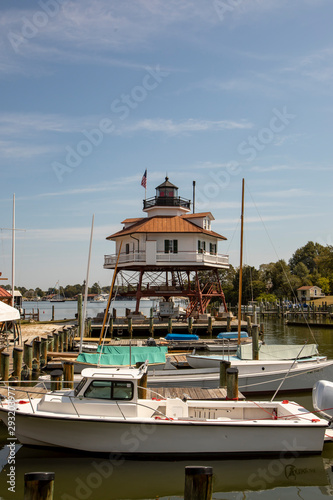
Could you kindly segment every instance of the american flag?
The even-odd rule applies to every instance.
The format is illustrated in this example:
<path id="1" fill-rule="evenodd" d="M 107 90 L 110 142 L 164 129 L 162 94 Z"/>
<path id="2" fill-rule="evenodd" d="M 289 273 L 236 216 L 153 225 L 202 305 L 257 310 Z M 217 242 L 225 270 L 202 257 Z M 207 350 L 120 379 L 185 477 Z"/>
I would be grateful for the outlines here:
<path id="1" fill-rule="evenodd" d="M 145 170 L 145 171 L 142 178 L 141 182 L 141 186 L 143 186 L 146 190 L 147 182 L 147 170 Z"/>

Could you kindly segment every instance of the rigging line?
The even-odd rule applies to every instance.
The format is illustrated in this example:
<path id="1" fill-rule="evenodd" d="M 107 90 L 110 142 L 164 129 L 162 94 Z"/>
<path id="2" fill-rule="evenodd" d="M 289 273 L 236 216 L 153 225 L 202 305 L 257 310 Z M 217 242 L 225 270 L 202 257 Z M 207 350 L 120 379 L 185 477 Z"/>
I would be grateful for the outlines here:
<path id="1" fill-rule="evenodd" d="M 262 223 L 265 230 L 267 236 L 272 246 L 274 252 L 279 262 L 281 260 L 276 250 L 273 242 L 268 231 L 259 211 L 257 206 L 254 200 L 251 192 L 248 187 L 251 198 L 256 210 L 261 222 Z M 284 268 L 281 263 L 281 268 L 284 276 L 289 286 L 293 296 L 297 303 L 301 304 L 300 303 L 292 287 L 291 283 L 287 274 Z M 316 343 L 316 339 L 314 334 L 306 317 L 305 312 L 302 307 L 302 315 L 313 339 Z"/>

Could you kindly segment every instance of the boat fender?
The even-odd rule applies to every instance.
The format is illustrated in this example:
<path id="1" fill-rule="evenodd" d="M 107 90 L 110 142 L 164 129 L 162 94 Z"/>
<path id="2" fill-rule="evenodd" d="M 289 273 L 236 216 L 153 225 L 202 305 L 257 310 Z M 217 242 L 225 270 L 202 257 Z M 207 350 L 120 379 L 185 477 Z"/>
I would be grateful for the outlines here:
<path id="1" fill-rule="evenodd" d="M 289 400 L 284 400 L 283 399 L 282 404 L 289 404 Z"/>

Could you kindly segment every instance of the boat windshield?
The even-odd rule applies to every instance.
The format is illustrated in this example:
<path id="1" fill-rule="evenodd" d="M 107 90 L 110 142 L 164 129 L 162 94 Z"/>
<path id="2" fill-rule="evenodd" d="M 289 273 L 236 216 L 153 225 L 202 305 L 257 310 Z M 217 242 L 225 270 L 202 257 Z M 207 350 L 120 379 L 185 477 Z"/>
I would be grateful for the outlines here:
<path id="1" fill-rule="evenodd" d="M 85 391 L 84 396 L 86 398 L 114 400 L 129 400 L 133 399 L 133 383 L 124 381 L 97 380 L 93 380 Z"/>
<path id="2" fill-rule="evenodd" d="M 87 378 L 82 378 L 78 385 L 77 386 L 74 391 L 74 396 L 77 397 L 83 387 L 86 383 L 87 382 Z"/>

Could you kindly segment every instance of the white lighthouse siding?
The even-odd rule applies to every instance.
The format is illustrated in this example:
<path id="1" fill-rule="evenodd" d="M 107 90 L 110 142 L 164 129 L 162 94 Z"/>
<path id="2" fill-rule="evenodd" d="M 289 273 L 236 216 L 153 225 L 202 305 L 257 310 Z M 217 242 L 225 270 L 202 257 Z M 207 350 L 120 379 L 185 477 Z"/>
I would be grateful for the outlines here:
<path id="1" fill-rule="evenodd" d="M 214 266 L 221 268 L 228 268 L 228 256 L 219 254 L 214 252 L 210 253 L 210 243 L 217 249 L 218 239 L 203 233 L 162 233 L 140 234 L 136 233 L 135 238 L 127 235 L 122 238 L 116 238 L 116 255 L 105 255 L 104 268 L 114 268 L 119 251 L 121 239 L 123 241 L 122 248 L 119 260 L 119 267 L 127 267 L 133 264 L 157 265 L 162 263 L 168 266 L 183 264 L 187 265 L 190 264 L 209 267 Z M 177 241 L 177 251 L 174 252 L 172 246 L 170 252 L 165 252 L 165 240 Z M 205 251 L 198 251 L 198 241 L 205 242 Z"/>

